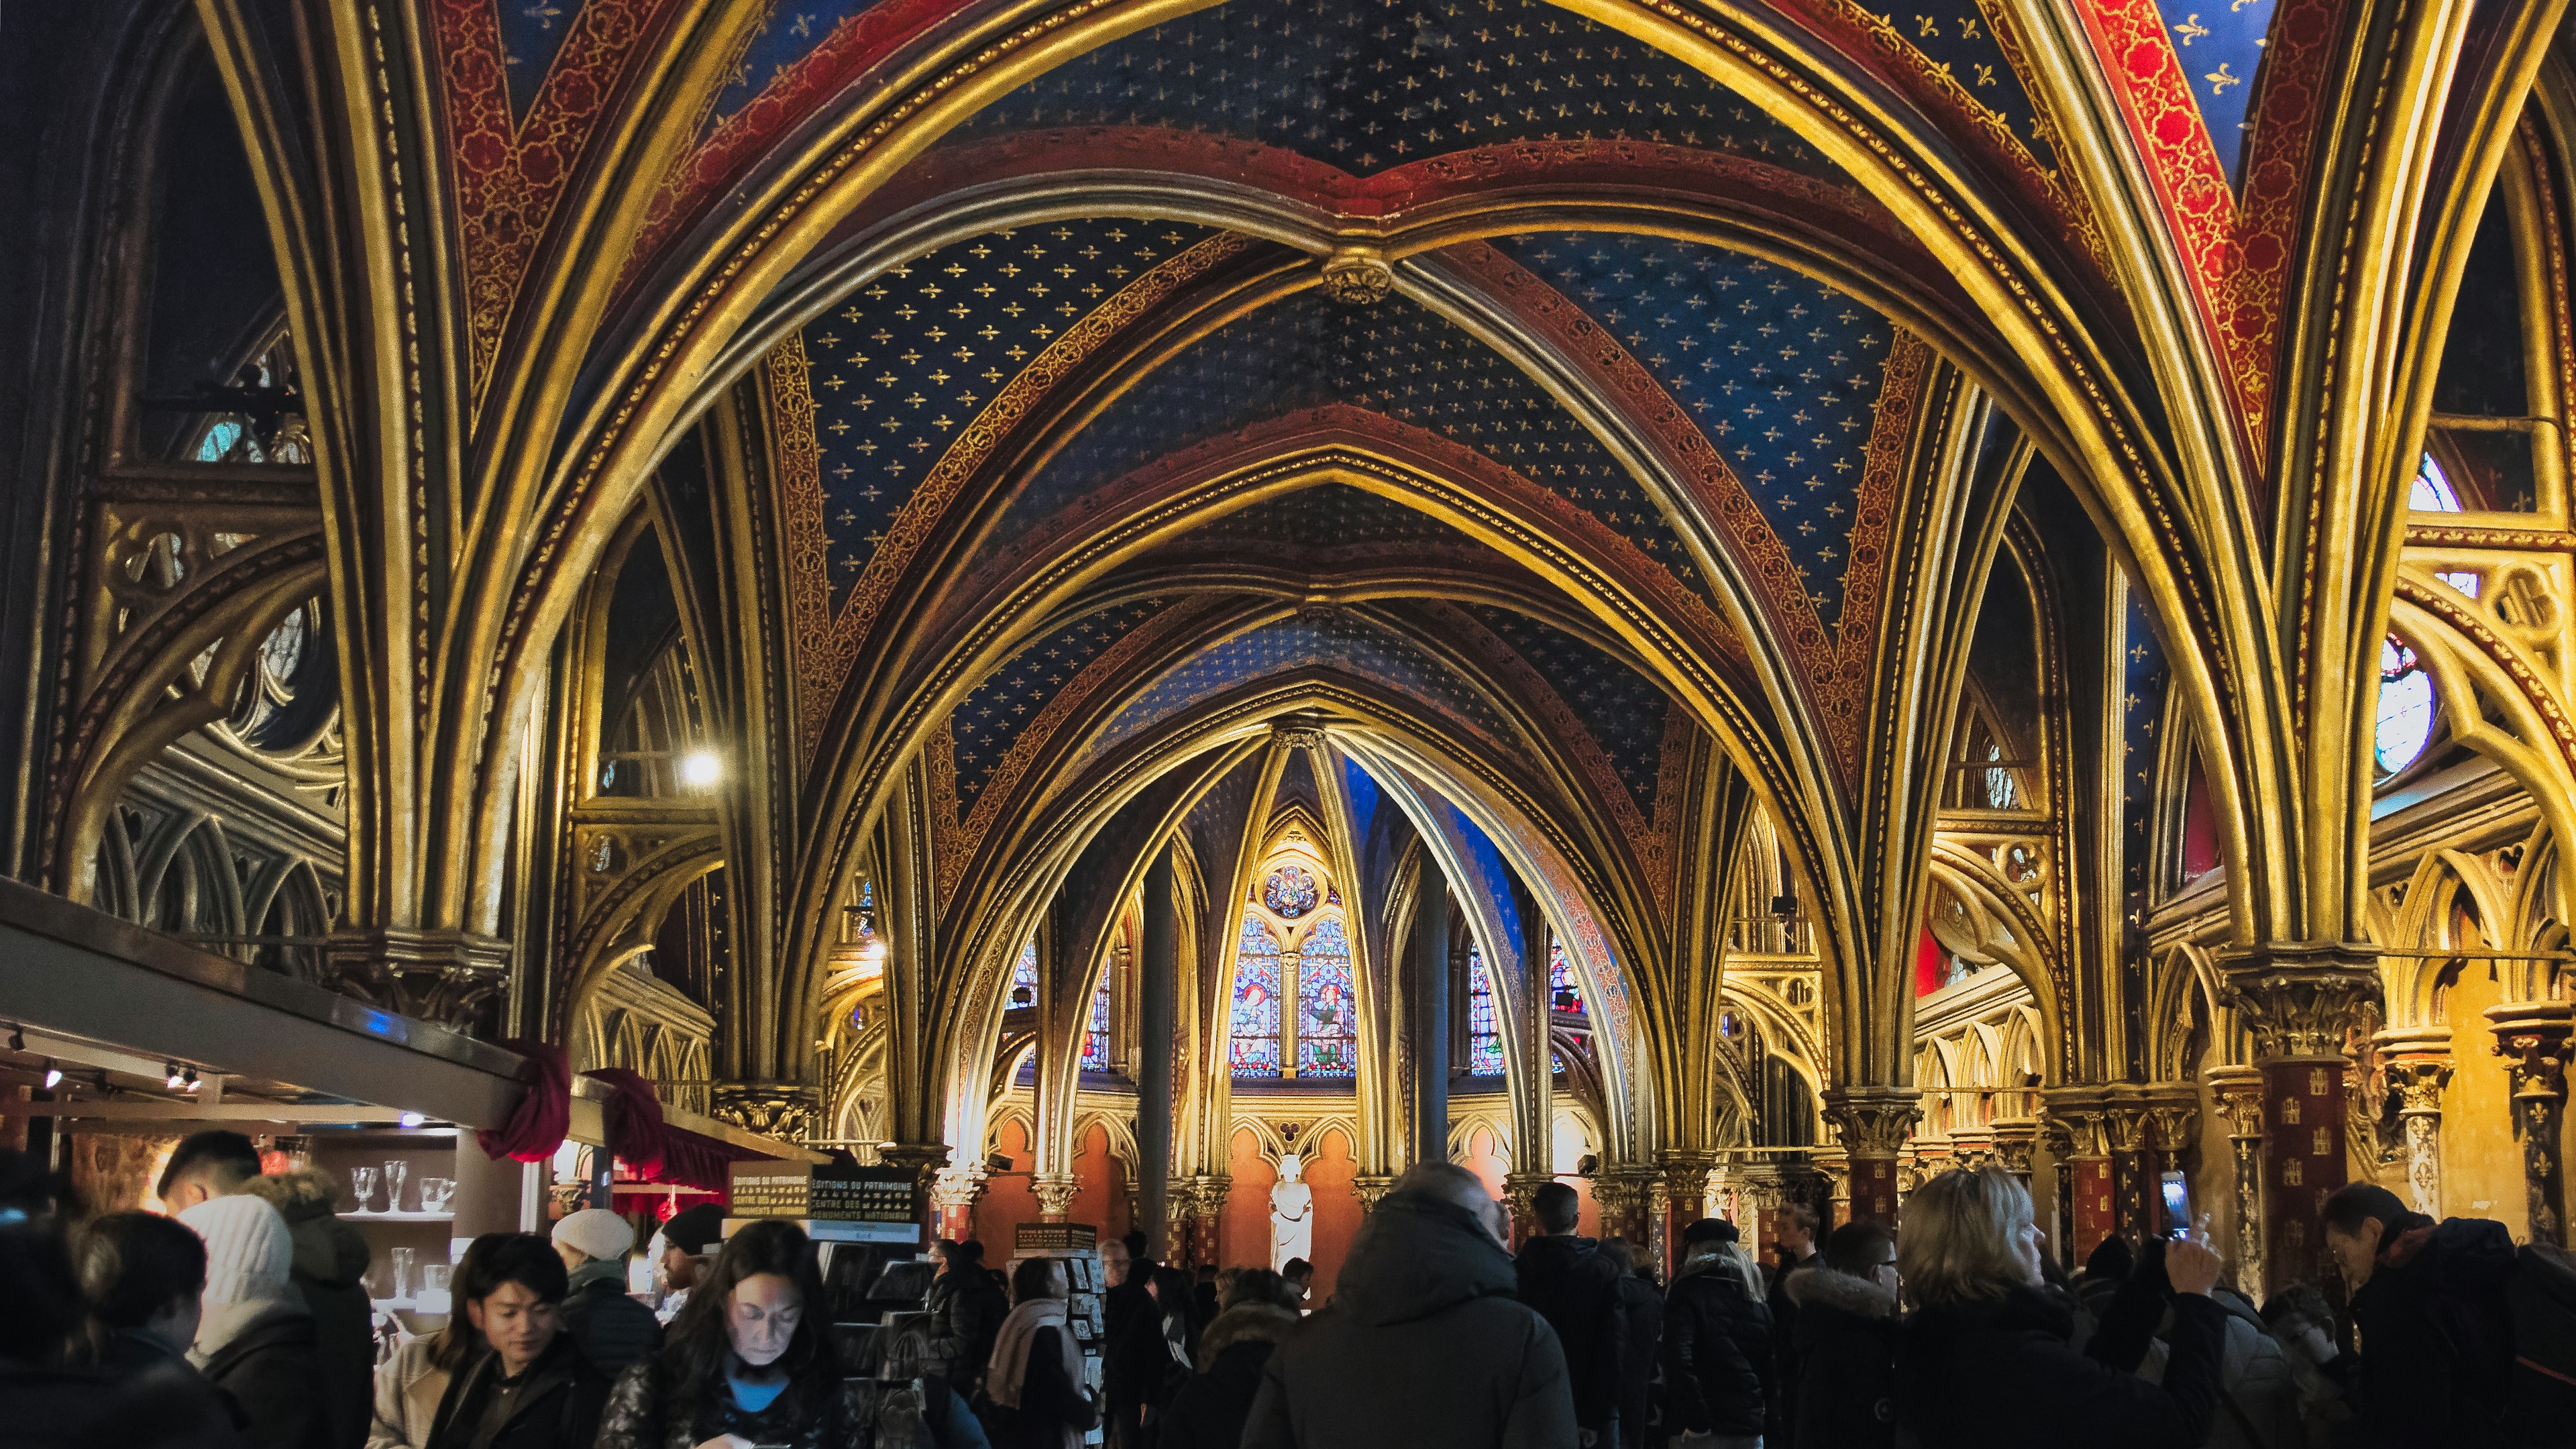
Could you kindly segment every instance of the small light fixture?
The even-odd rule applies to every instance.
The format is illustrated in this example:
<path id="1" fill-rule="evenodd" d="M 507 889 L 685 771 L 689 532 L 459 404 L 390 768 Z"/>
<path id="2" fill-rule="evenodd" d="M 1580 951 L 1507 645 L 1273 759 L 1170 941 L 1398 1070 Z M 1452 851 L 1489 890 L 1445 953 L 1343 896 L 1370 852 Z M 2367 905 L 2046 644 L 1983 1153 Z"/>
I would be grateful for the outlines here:
<path id="1" fill-rule="evenodd" d="M 722 776 L 722 762 L 712 750 L 697 750 L 684 755 L 680 763 L 680 777 L 683 784 L 694 789 L 705 789 L 717 784 Z"/>
<path id="2" fill-rule="evenodd" d="M 165 1086 L 171 1090 L 182 1090 L 188 1079 L 180 1065 L 176 1061 L 165 1063 L 166 1075 Z"/>
<path id="3" fill-rule="evenodd" d="M 418 1112 L 403 1112 L 398 1119 L 399 1124 L 402 1128 L 413 1129 L 422 1127 L 426 1121 L 425 1115 Z"/>
<path id="4" fill-rule="evenodd" d="M 45 1089 L 51 1091 L 60 1085 L 64 1075 L 59 1066 L 49 1059 L 47 1062 L 43 1080 Z"/>

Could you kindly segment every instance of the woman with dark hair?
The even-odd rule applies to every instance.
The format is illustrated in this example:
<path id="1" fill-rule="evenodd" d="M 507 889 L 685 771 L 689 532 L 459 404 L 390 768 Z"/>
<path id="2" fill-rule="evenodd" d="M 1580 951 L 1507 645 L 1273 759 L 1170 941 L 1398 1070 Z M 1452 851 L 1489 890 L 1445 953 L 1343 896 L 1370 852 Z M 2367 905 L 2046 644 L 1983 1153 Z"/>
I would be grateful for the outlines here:
<path id="1" fill-rule="evenodd" d="M 130 1211 L 104 1215 L 83 1226 L 72 1243 L 74 1266 L 90 1311 L 86 1331 L 73 1357 L 98 1366 L 128 1401 L 150 1398 L 160 1406 L 154 1417 L 160 1431 L 154 1444 L 231 1447 L 242 1443 L 235 1416 L 215 1387 L 186 1360 L 201 1318 L 208 1259 L 204 1242 L 183 1224 L 157 1214 Z"/>
<path id="2" fill-rule="evenodd" d="M 439 1403 L 450 1383 L 483 1344 L 465 1311 L 450 1312 L 444 1328 L 406 1340 L 375 1370 L 373 1416 L 366 1449 L 426 1449 Z M 451 1300 L 458 1305 L 481 1300 L 494 1290 L 489 1271 L 496 1246 L 514 1235 L 488 1232 L 473 1239 L 451 1277 Z"/>
<path id="3" fill-rule="evenodd" d="M 985 1394 L 994 1408 L 991 1440 L 996 1449 L 1077 1449 L 1086 1433 L 1100 1423 L 1098 1406 L 1084 1390 L 1082 1359 L 1067 1319 L 1067 1285 L 1062 1262 L 1049 1258 L 1029 1258 L 1016 1265 L 1012 1280 L 1014 1307 L 1001 1326 L 985 1378 Z"/>
<path id="4" fill-rule="evenodd" d="M 813 1247 L 801 1229 L 781 1220 L 749 1223 L 727 1240 L 672 1324 L 664 1351 L 629 1366 L 615 1385 L 596 1443 L 598 1449 L 736 1449 L 739 1444 L 788 1446 L 792 1449 L 844 1449 L 859 1432 L 863 1408 L 844 1382 L 829 1341 L 826 1303 Z"/>
<path id="5" fill-rule="evenodd" d="M 1198 1368 L 1157 1420 L 1158 1442 L 1162 1449 L 1237 1449 L 1266 1365 L 1276 1344 L 1300 1322 L 1296 1307 L 1300 1295 L 1277 1273 L 1263 1267 L 1240 1270 L 1221 1299 L 1221 1309 L 1198 1339 Z"/>

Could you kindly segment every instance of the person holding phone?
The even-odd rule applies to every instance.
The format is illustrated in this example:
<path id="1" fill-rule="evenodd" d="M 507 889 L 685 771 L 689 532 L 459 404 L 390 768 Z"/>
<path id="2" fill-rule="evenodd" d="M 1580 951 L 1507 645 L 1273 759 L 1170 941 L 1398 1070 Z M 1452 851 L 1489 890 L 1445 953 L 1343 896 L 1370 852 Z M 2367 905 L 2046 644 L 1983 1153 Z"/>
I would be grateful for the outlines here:
<path id="1" fill-rule="evenodd" d="M 843 1377 L 826 1332 L 825 1301 L 814 1249 L 804 1232 L 784 1221 L 765 1221 L 749 1224 L 729 1238 L 673 1323 L 664 1350 L 630 1365 L 616 1382 L 596 1441 L 598 1449 L 842 1449 L 859 1433 L 863 1407 Z"/>

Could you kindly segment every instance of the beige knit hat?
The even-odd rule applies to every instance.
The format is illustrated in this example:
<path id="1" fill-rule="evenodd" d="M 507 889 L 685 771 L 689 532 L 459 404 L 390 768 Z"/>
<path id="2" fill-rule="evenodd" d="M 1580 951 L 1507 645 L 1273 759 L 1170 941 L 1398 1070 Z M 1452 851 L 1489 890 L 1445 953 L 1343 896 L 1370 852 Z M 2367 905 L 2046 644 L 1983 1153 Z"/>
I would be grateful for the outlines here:
<path id="1" fill-rule="evenodd" d="M 624 1218 L 607 1209 L 589 1208 L 569 1214 L 556 1224 L 550 1236 L 555 1243 L 567 1245 L 593 1259 L 611 1261 L 621 1261 L 634 1245 L 634 1230 Z"/>
<path id="2" fill-rule="evenodd" d="M 204 1299 L 209 1311 L 235 1303 L 286 1297 L 293 1255 L 293 1239 L 285 1220 L 272 1205 L 259 1197 L 237 1194 L 208 1199 L 180 1213 L 177 1218 L 203 1238 L 209 1257 Z"/>

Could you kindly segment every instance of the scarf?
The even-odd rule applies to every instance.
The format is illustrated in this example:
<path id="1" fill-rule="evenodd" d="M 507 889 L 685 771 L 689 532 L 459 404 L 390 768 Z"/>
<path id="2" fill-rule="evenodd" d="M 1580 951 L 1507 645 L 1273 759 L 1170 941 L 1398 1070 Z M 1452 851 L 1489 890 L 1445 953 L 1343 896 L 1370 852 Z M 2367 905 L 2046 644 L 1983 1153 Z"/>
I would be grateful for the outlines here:
<path id="1" fill-rule="evenodd" d="M 1079 1389 L 1082 1381 L 1082 1361 L 1068 1324 L 1066 1301 L 1059 1299 L 1035 1299 L 1016 1305 L 1001 1324 L 987 1371 L 985 1389 L 995 1403 L 1014 1410 L 1019 1409 L 1028 1374 L 1028 1361 L 1036 1332 L 1044 1328 L 1058 1329 L 1058 1341 L 1065 1378 Z"/>

